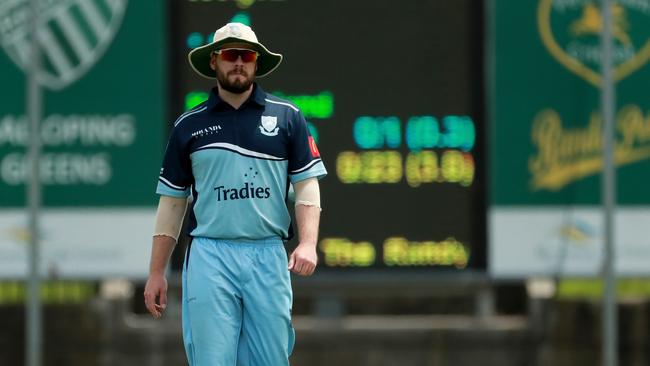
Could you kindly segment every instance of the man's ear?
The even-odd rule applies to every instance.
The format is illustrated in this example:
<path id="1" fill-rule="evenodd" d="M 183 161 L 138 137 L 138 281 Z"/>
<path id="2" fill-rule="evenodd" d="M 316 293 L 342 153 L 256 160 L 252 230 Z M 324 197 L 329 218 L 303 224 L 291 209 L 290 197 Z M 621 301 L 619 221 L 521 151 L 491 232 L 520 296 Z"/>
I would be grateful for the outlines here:
<path id="1" fill-rule="evenodd" d="M 211 54 L 210 63 L 210 65 L 211 69 L 216 71 L 217 63 L 217 58 L 215 54 Z"/>

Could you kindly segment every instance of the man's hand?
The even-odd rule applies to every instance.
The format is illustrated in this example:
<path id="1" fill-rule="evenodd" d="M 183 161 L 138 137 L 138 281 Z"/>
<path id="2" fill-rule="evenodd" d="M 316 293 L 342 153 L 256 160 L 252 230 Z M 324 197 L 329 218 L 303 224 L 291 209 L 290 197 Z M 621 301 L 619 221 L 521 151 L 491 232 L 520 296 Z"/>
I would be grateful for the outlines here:
<path id="1" fill-rule="evenodd" d="M 168 284 L 164 275 L 160 274 L 154 274 L 150 275 L 145 287 L 144 296 L 145 304 L 147 309 L 155 319 L 161 318 L 167 304 L 167 294 Z M 158 299 L 158 304 L 156 301 Z"/>
<path id="2" fill-rule="evenodd" d="M 306 244 L 300 243 L 292 253 L 289 258 L 288 269 L 294 273 L 303 276 L 309 276 L 313 274 L 317 264 L 318 258 L 315 244 Z"/>

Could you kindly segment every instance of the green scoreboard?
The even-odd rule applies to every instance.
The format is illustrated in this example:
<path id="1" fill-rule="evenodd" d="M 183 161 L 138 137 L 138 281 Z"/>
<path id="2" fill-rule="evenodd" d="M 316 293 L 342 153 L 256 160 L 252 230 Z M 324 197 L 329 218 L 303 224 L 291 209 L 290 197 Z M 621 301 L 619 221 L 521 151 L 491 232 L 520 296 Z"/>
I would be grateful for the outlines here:
<path id="1" fill-rule="evenodd" d="M 276 71 L 258 81 L 266 91 L 289 100 L 301 109 L 316 140 L 329 174 L 321 183 L 322 213 L 319 249 L 321 269 L 359 271 L 365 269 L 392 268 L 465 270 L 485 268 L 485 218 L 483 140 L 485 122 L 483 114 L 483 14 L 480 2 L 436 0 L 405 2 L 390 0 L 364 0 L 345 2 L 306 0 L 228 1 L 185 0 L 171 2 L 170 89 L 173 115 L 177 115 L 206 99 L 213 82 L 201 78 L 191 70 L 186 57 L 190 49 L 211 42 L 214 31 L 228 22 L 235 21 L 251 25 L 262 43 L 271 50 L 284 54 L 284 61 Z"/>

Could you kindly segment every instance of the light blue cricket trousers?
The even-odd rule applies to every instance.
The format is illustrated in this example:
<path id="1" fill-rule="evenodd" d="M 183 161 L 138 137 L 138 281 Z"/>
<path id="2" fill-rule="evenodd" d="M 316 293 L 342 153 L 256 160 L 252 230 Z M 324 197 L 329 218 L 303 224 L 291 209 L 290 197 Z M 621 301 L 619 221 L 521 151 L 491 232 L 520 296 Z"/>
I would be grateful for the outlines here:
<path id="1" fill-rule="evenodd" d="M 291 322 L 292 293 L 286 253 L 282 241 L 278 238 L 246 241 L 232 240 L 219 240 L 196 237 L 187 252 L 183 273 L 182 316 L 184 345 L 190 366 L 280 366 L 289 365 L 288 358 L 293 348 L 295 335 Z"/>

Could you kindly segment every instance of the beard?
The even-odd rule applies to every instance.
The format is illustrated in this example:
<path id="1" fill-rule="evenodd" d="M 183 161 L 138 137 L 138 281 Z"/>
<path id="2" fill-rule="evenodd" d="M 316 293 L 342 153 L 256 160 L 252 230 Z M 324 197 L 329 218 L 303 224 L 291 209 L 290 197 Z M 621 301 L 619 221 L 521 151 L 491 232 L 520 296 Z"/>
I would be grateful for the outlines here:
<path id="1" fill-rule="evenodd" d="M 251 76 L 242 69 L 236 69 L 226 73 L 218 69 L 216 75 L 219 86 L 225 90 L 234 94 L 241 94 L 245 92 L 249 89 L 252 84 L 254 80 L 254 75 Z M 227 77 L 231 75 L 242 75 L 246 80 L 242 81 L 238 78 L 231 82 Z"/>

